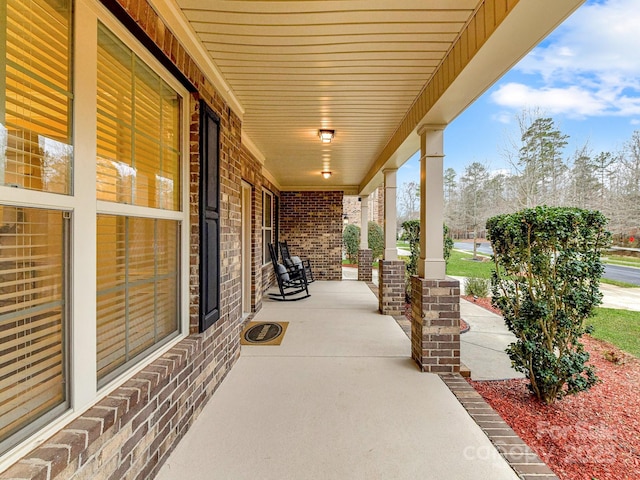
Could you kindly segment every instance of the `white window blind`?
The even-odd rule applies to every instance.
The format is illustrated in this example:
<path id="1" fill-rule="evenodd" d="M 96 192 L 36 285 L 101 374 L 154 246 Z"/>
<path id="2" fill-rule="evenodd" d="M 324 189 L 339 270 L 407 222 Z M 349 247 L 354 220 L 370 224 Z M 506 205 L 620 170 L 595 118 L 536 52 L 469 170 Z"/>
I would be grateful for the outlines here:
<path id="1" fill-rule="evenodd" d="M 1 27 L 0 40 L 6 53 L 0 91 L 0 184 L 36 190 L 67 194 L 71 193 L 71 108 L 70 47 L 71 43 L 70 26 L 70 6 L 68 1 L 22 0 L 7 0 L 6 5 L 6 24 Z"/>
<path id="2" fill-rule="evenodd" d="M 24 426 L 60 405 L 64 405 L 67 399 L 64 351 L 65 339 L 65 250 L 66 242 L 64 214 L 59 211 L 17 207 L 0 206 L 0 442 L 4 441 Z"/>
<path id="3" fill-rule="evenodd" d="M 98 379 L 109 378 L 112 372 L 118 372 L 120 367 L 125 366 L 178 331 L 178 246 L 179 224 L 175 221 L 105 215 L 98 215 L 97 263 L 98 286 L 97 303 L 97 333 Z"/>
<path id="4" fill-rule="evenodd" d="M 263 206 L 262 213 L 263 211 L 262 222 L 263 244 L 263 264 L 268 264 L 271 260 L 271 258 L 268 246 L 269 243 L 273 243 L 273 195 L 269 192 L 263 191 Z"/>
<path id="5" fill-rule="evenodd" d="M 98 71 L 97 198 L 102 200 L 148 207 L 175 210 L 180 210 L 180 96 L 127 47 L 102 25 L 100 25 L 98 39 Z"/>

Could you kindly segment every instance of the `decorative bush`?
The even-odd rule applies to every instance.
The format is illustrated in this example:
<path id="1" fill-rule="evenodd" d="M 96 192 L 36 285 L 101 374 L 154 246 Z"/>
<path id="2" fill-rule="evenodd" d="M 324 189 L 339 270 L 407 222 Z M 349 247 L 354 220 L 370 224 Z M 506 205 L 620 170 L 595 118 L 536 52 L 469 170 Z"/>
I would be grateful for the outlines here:
<path id="1" fill-rule="evenodd" d="M 585 319 L 592 315 L 593 308 L 600 303 L 599 280 L 604 268 L 600 259 L 601 252 L 609 245 L 611 234 L 605 230 L 607 220 L 601 213 L 574 208 L 539 207 L 510 214 L 496 216 L 487 221 L 488 237 L 493 246 L 495 266 L 492 281 L 493 305 L 502 311 L 507 327 L 518 339 L 506 349 L 515 369 L 527 375 L 531 390 L 539 400 L 549 404 L 567 394 L 574 394 L 588 389 L 598 381 L 594 369 L 586 364 L 590 356 L 580 342 L 581 335 L 588 332 L 584 325 Z"/>
<path id="2" fill-rule="evenodd" d="M 381 226 L 375 222 L 369 220 L 368 225 L 368 246 L 372 251 L 373 262 L 379 259 L 383 256 L 384 250 L 384 234 L 383 230 Z"/>
<path id="3" fill-rule="evenodd" d="M 409 245 L 411 254 L 406 264 L 406 272 L 409 278 L 413 275 L 417 275 L 417 264 L 420 252 L 420 220 L 409 220 L 402 223 L 402 227 L 404 231 L 404 236 Z"/>
<path id="4" fill-rule="evenodd" d="M 448 262 L 454 245 L 454 241 L 449 234 L 449 229 L 447 225 L 443 223 L 443 255 L 445 262 Z"/>
<path id="5" fill-rule="evenodd" d="M 489 280 L 485 278 L 471 277 L 467 277 L 464 282 L 465 292 L 466 295 L 472 295 L 480 298 L 489 297 Z"/>
<path id="6" fill-rule="evenodd" d="M 409 244 L 411 254 L 409 258 L 406 262 L 405 288 L 407 299 L 410 299 L 411 275 L 417 275 L 417 263 L 420 256 L 420 220 L 409 220 L 402 223 L 403 232 L 403 236 Z M 443 237 L 444 242 L 443 249 L 443 255 L 446 263 L 450 256 L 454 243 L 449 234 L 449 228 L 443 223 Z"/>
<path id="7" fill-rule="evenodd" d="M 350 224 L 345 227 L 343 234 L 343 243 L 345 247 L 347 257 L 351 263 L 357 263 L 357 259 L 360 242 L 360 227 L 354 224 Z"/>

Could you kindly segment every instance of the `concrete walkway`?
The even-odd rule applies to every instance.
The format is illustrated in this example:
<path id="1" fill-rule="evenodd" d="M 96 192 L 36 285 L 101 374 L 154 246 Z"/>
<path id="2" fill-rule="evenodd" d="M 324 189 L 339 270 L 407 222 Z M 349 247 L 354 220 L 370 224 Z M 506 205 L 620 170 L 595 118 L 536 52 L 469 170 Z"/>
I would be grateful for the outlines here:
<path id="1" fill-rule="evenodd" d="M 603 294 L 603 303 L 599 306 L 608 308 L 632 310 L 635 311 L 640 311 L 640 288 L 624 288 L 612 285 L 601 283 L 600 286 L 600 290 Z"/>
<path id="2" fill-rule="evenodd" d="M 470 369 L 472 380 L 493 380 L 525 377 L 520 373 L 516 372 L 511 366 L 511 361 L 505 351 L 508 345 L 516 340 L 515 336 L 508 330 L 502 317 L 461 298 L 460 306 L 461 316 L 470 326 L 470 330 L 461 335 L 461 360 Z"/>
<path id="3" fill-rule="evenodd" d="M 159 473 L 160 480 L 318 479 L 352 480 L 397 479 L 515 479 L 519 478 L 438 376 L 419 372 L 410 357 L 410 342 L 393 318 L 377 314 L 377 300 L 365 283 L 352 281 L 316 282 L 309 287 L 313 296 L 300 302 L 285 303 L 266 301 L 254 321 L 290 321 L 281 346 L 244 346 L 240 359 Z"/>

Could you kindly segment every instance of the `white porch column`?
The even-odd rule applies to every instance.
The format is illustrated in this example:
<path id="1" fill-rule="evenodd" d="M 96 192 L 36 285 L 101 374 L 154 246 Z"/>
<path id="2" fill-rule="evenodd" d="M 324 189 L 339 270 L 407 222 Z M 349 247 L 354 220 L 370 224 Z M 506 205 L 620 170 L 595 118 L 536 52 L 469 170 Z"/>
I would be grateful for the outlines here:
<path id="1" fill-rule="evenodd" d="M 418 130 L 421 140 L 420 193 L 420 258 L 418 264 L 418 277 L 428 279 L 445 279 L 445 265 L 443 253 L 444 193 L 443 188 L 443 139 L 445 125 L 422 125 Z"/>
<path id="2" fill-rule="evenodd" d="M 384 177 L 384 237 L 385 241 L 384 260 L 391 261 L 398 260 L 396 242 L 397 223 L 396 200 L 396 177 L 397 169 L 383 169 Z"/>
<path id="3" fill-rule="evenodd" d="M 368 249 L 368 232 L 369 210 L 369 195 L 364 195 L 360 197 L 361 201 L 361 222 L 360 249 Z"/>

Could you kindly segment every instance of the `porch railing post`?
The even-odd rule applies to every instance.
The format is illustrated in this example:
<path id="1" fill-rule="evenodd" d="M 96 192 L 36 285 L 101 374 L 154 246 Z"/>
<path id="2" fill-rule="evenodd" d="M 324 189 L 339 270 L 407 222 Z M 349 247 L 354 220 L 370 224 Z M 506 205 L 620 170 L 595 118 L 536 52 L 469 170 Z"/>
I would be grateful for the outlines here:
<path id="1" fill-rule="evenodd" d="M 361 229 L 360 244 L 358 254 L 358 281 L 372 282 L 372 252 L 368 247 L 368 231 L 369 209 L 369 195 L 360 195 L 361 217 Z"/>
<path id="2" fill-rule="evenodd" d="M 389 315 L 402 315 L 404 311 L 405 297 L 405 265 L 403 261 L 398 259 L 396 243 L 397 220 L 396 205 L 396 175 L 397 169 L 384 169 L 384 258 L 379 263 L 379 309 L 381 313 Z"/>
<path id="3" fill-rule="evenodd" d="M 411 278 L 412 326 L 412 357 L 418 364 L 422 371 L 436 373 L 454 373 L 460 371 L 460 286 L 457 280 L 446 277 L 446 268 L 443 251 L 444 193 L 443 189 L 444 125 L 423 125 L 418 129 L 421 147 L 420 204 L 420 258 L 418 262 L 418 275 Z"/>

